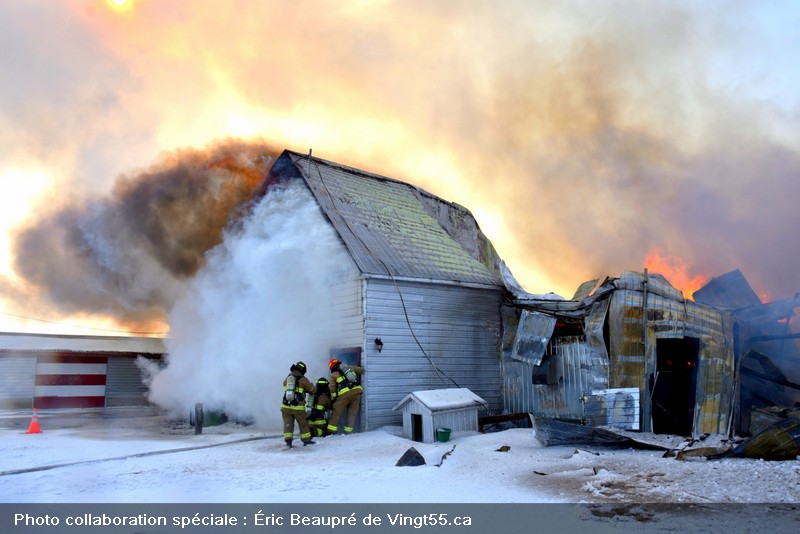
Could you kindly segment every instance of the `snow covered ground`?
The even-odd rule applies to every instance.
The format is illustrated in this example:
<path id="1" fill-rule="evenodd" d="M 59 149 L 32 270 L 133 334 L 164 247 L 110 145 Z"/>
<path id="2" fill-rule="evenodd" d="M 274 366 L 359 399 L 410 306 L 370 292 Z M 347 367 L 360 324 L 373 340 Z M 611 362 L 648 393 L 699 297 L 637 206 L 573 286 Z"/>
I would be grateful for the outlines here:
<path id="1" fill-rule="evenodd" d="M 0 411 L 0 502 L 34 503 L 87 502 L 229 502 L 303 503 L 312 498 L 317 502 L 412 503 L 800 503 L 800 461 L 772 462 L 744 459 L 678 461 L 658 451 L 565 446 L 543 447 L 526 428 L 516 428 L 483 434 L 475 432 L 453 433 L 449 442 L 424 444 L 403 439 L 401 427 L 388 427 L 370 432 L 319 439 L 316 445 L 285 450 L 279 429 L 265 429 L 233 423 L 208 427 L 198 436 L 186 420 L 174 420 L 153 410 L 123 408 L 92 411 L 40 411 L 41 434 L 27 434 L 29 413 Z M 396 467 L 397 460 L 412 446 L 426 459 L 423 467 Z"/>

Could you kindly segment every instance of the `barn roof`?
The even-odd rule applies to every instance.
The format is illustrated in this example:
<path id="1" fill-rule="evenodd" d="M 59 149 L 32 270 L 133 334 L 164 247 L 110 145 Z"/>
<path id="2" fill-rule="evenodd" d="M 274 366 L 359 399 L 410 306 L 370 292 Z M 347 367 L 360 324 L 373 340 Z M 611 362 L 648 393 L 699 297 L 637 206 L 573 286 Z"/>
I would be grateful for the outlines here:
<path id="1" fill-rule="evenodd" d="M 323 211 L 338 233 L 361 272 L 366 275 L 432 281 L 441 281 L 497 287 L 503 286 L 497 255 L 488 239 L 484 236 L 470 212 L 464 207 L 445 201 L 409 184 L 314 157 L 286 150 L 276 161 L 265 183 L 301 178 L 306 182 Z"/>

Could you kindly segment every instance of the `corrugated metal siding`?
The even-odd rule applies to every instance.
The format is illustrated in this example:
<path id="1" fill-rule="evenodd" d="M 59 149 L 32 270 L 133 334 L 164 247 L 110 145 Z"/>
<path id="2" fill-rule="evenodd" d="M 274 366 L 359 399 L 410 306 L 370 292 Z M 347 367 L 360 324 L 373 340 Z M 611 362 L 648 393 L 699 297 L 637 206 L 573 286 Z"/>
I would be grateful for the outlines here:
<path id="1" fill-rule="evenodd" d="M 608 388 L 608 358 L 603 336 L 603 327 L 609 300 L 603 300 L 594 304 L 587 315 L 584 326 L 585 336 L 552 337 L 540 366 L 517 361 L 512 358 L 506 342 L 503 361 L 504 391 L 504 410 L 509 413 L 532 413 L 543 416 L 570 419 L 582 419 L 584 407 L 581 398 L 595 390 Z M 534 370 L 541 374 L 546 372 L 547 384 L 534 384 L 532 379 Z M 513 328 L 513 322 L 506 326 Z"/>
<path id="2" fill-rule="evenodd" d="M 556 323 L 556 318 L 545 314 L 523 310 L 520 317 L 515 340 L 512 349 L 511 358 L 535 365 L 540 365 Z"/>
<path id="3" fill-rule="evenodd" d="M 35 355 L 25 355 L 10 353 L 0 353 L 0 408 L 7 409 L 26 407 L 32 406 L 32 400 L 34 396 L 37 359 Z"/>
<path id="4" fill-rule="evenodd" d="M 710 312 L 699 315 L 701 320 L 708 321 L 709 334 L 701 339 L 698 375 L 697 403 L 695 413 L 695 434 L 710 433 L 729 434 L 733 420 L 733 409 L 735 390 L 735 360 L 733 346 L 733 319 L 729 316 Z"/>
<path id="5" fill-rule="evenodd" d="M 148 389 L 143 383 L 140 369 L 136 364 L 136 356 L 109 357 L 107 363 L 106 400 L 106 406 L 137 405 L 148 405 L 147 396 Z"/>
<path id="6" fill-rule="evenodd" d="M 549 417 L 576 419 L 583 419 L 583 405 L 580 398 L 597 389 L 607 388 L 607 361 L 604 355 L 594 352 L 586 342 L 585 337 L 566 337 L 554 338 L 549 345 L 546 360 L 550 358 L 548 373 L 548 384 L 533 384 L 533 398 L 532 413 Z"/>
<path id="7" fill-rule="evenodd" d="M 634 387 L 643 388 L 646 383 L 646 367 L 645 346 L 642 342 L 644 329 L 643 322 L 643 294 L 637 291 L 619 290 L 613 294 L 609 310 L 610 363 L 609 370 L 609 388 L 625 388 Z M 648 343 L 648 349 L 653 351 L 654 343 Z M 655 371 L 654 367 L 651 372 Z"/>
<path id="8" fill-rule="evenodd" d="M 500 307 L 502 296 L 499 291 L 434 284 L 376 279 L 367 279 L 366 284 L 366 340 L 381 337 L 385 346 L 379 354 L 369 342 L 364 352 L 365 368 L 365 392 L 362 412 L 367 423 L 366 430 L 401 424 L 401 415 L 391 409 L 410 392 L 448 387 L 466 387 L 486 401 L 490 411 L 499 410 L 502 406 L 500 364 Z M 431 365 L 415 341 L 414 335 L 431 359 Z M 403 301 L 413 330 L 412 335 L 405 317 Z"/>
<path id="9" fill-rule="evenodd" d="M 698 379 L 697 383 L 694 434 L 698 435 L 706 432 L 726 434 L 730 423 L 734 376 L 734 365 L 731 321 L 717 310 L 701 306 L 691 301 L 678 300 L 653 293 L 647 293 L 647 310 L 646 341 L 644 337 L 643 318 L 643 292 L 626 289 L 616 291 L 613 296 L 609 316 L 610 350 L 611 354 L 610 387 L 616 388 L 639 387 L 642 391 L 642 428 L 646 431 L 651 430 L 650 415 L 649 377 L 656 372 L 656 339 L 692 337 L 700 340 L 698 359 Z"/>

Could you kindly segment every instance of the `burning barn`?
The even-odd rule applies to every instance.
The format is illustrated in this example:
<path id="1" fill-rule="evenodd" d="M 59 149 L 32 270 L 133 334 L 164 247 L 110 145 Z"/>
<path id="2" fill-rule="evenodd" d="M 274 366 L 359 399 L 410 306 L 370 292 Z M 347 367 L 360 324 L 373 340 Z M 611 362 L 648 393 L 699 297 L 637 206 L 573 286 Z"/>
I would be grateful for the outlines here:
<path id="1" fill-rule="evenodd" d="M 505 411 L 528 413 L 555 419 L 579 421 L 584 424 L 699 437 L 703 433 L 728 434 L 731 429 L 734 406 L 735 362 L 733 340 L 733 321 L 731 315 L 713 307 L 687 300 L 663 276 L 645 273 L 625 272 L 621 277 L 590 281 L 581 285 L 572 300 L 543 300 L 533 296 L 517 295 L 514 305 L 504 308 L 506 329 L 502 359 Z"/>
<path id="2" fill-rule="evenodd" d="M 497 255 L 468 210 L 405 183 L 295 152 L 285 151 L 275 162 L 265 181 L 265 189 L 276 183 L 302 181 L 336 231 L 353 265 L 336 283 L 335 315 L 341 323 L 329 356 L 365 366 L 365 392 L 362 401 L 361 430 L 369 430 L 400 422 L 400 414 L 392 409 L 410 392 L 443 388 L 467 388 L 486 401 L 487 409 L 500 411 L 503 405 L 499 362 L 501 331 L 501 308 L 506 292 Z"/>

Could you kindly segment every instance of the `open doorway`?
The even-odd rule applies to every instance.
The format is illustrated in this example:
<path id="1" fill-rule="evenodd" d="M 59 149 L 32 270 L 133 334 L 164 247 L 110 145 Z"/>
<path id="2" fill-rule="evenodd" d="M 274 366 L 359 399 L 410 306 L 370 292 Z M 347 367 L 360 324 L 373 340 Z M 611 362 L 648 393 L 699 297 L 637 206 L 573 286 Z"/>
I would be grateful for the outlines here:
<path id="1" fill-rule="evenodd" d="M 411 418 L 412 440 L 418 442 L 423 442 L 423 418 L 421 414 L 416 414 L 412 413 Z"/>
<path id="2" fill-rule="evenodd" d="M 652 394 L 652 412 L 653 432 L 661 434 L 672 434 L 682 436 L 691 436 L 693 427 L 696 396 L 697 374 L 699 347 L 699 339 L 687 337 L 674 339 L 657 339 L 656 352 L 656 376 Z"/>

